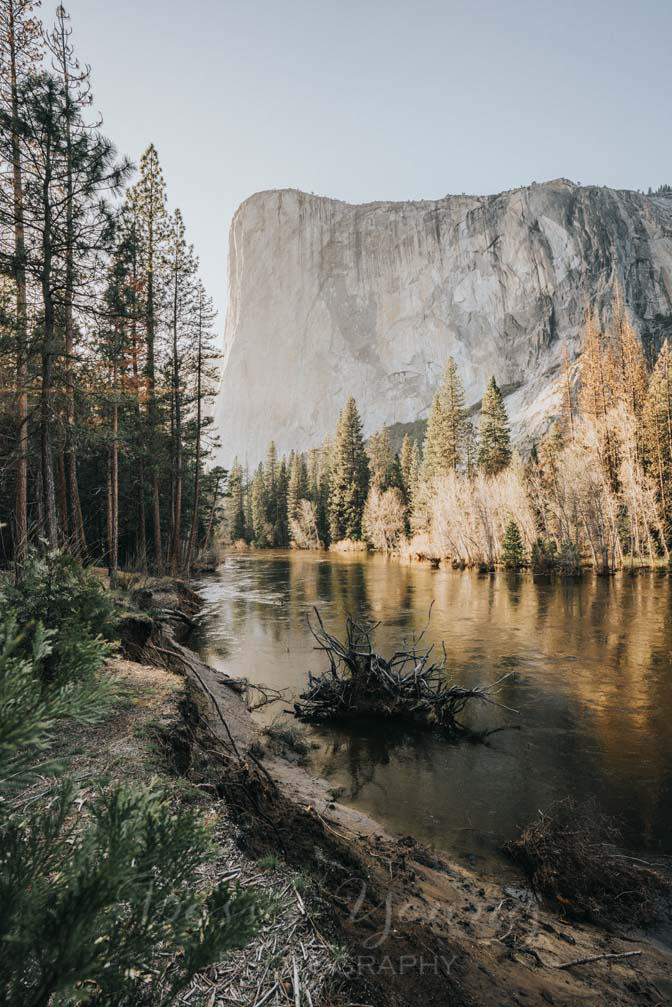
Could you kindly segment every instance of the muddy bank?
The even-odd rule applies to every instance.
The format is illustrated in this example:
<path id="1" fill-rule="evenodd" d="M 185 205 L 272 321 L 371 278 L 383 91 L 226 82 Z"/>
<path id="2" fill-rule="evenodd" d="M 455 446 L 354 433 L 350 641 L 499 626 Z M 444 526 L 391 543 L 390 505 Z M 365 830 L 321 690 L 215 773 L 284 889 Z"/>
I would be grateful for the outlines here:
<path id="1" fill-rule="evenodd" d="M 186 676 L 188 700 L 183 706 L 181 726 L 172 739 L 184 773 L 209 782 L 225 800 L 240 829 L 240 843 L 251 857 L 278 855 L 293 868 L 307 874 L 345 952 L 330 994 L 345 1003 L 402 1005 L 422 1003 L 491 1005 L 547 1003 L 573 1005 L 582 1002 L 619 1005 L 672 1003 L 672 954 L 668 948 L 642 934 L 607 932 L 596 927 L 572 923 L 540 906 L 529 892 L 481 878 L 409 837 L 392 837 L 374 820 L 338 802 L 326 782 L 313 776 L 300 765 L 291 744 L 267 737 L 246 707 L 244 683 L 231 680 L 204 664 L 174 636 L 181 619 L 173 617 L 145 642 L 165 665 Z"/>

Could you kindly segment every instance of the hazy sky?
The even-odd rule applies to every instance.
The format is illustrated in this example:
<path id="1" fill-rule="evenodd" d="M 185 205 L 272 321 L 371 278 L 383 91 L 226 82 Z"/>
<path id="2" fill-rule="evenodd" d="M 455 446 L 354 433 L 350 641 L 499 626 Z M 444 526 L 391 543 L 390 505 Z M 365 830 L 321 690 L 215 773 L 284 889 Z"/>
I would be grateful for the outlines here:
<path id="1" fill-rule="evenodd" d="M 136 162 L 150 140 L 158 147 L 172 207 L 180 207 L 201 260 L 204 279 L 225 321 L 227 231 L 235 207 L 254 191 L 290 186 L 355 202 L 383 199 L 437 198 L 451 192 L 489 193 L 562 175 L 580 182 L 641 189 L 672 181 L 672 132 L 670 128 L 672 7 L 666 0 L 554 0 L 414 0 L 190 0 L 69 0 L 75 42 L 81 57 L 92 65 L 96 101 L 105 118 L 105 132 Z M 47 22 L 52 4 L 45 0 L 42 13 Z"/>

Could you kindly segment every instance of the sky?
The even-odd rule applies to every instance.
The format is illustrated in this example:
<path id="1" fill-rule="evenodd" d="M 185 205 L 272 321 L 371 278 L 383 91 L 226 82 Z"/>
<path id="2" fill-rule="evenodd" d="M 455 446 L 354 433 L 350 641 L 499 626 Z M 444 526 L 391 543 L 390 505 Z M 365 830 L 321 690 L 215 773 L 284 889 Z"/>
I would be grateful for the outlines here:
<path id="1" fill-rule="evenodd" d="M 403 0 L 189 0 L 68 0 L 79 58 L 92 65 L 93 88 L 106 133 L 136 164 L 149 142 L 155 143 L 163 167 L 171 209 L 179 206 L 201 262 L 203 279 L 220 312 L 219 329 L 225 324 L 228 229 L 233 213 L 243 200 L 258 190 L 291 187 L 352 202 L 439 198 L 449 193 L 490 193 L 563 176 L 576 182 L 640 189 L 672 182 L 672 132 L 670 128 L 672 5 L 662 0 L 554 0 Z M 43 21 L 51 20 L 51 0 L 43 0 Z"/>

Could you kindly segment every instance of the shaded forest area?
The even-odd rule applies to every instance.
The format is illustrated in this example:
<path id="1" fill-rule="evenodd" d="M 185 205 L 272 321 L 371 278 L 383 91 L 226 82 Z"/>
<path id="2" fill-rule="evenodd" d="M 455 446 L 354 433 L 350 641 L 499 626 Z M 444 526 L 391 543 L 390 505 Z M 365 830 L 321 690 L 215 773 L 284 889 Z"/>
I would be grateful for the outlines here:
<path id="1" fill-rule="evenodd" d="M 0 562 L 23 562 L 32 543 L 65 548 L 80 559 L 106 564 L 113 574 L 120 565 L 175 573 L 188 569 L 211 532 L 218 493 L 224 488 L 221 471 L 204 469 L 212 444 L 205 409 L 214 389 L 214 310 L 199 276 L 199 265 L 180 211 L 168 212 L 166 187 L 156 149 L 150 143 L 137 170 L 127 158 L 119 156 L 94 105 L 90 69 L 76 53 L 69 16 L 59 6 L 53 26 L 46 28 L 38 17 L 39 2 L 3 0 L 0 4 L 0 505 Z"/>

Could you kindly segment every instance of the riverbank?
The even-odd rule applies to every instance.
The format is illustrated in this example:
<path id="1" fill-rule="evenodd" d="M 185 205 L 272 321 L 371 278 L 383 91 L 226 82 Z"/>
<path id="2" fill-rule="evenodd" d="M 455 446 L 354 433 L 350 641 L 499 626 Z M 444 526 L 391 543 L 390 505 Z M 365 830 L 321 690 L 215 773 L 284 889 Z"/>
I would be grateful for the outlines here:
<path id="1" fill-rule="evenodd" d="M 622 563 L 608 570 L 600 570 L 588 559 L 581 559 L 570 569 L 564 568 L 550 560 L 537 567 L 530 561 L 513 570 L 500 563 L 489 566 L 477 563 L 466 564 L 436 551 L 426 537 L 419 536 L 387 552 L 382 552 L 371 548 L 363 541 L 344 540 L 325 548 L 316 549 L 290 548 L 285 551 L 328 557 L 341 556 L 382 556 L 386 559 L 404 564 L 419 564 L 458 572 L 475 571 L 482 573 L 502 573 L 507 574 L 525 572 L 540 576 L 552 576 L 562 579 L 572 580 L 587 574 L 599 576 L 653 572 L 672 575 L 672 566 L 670 561 L 661 556 L 653 562 L 641 558 L 631 559 L 626 557 Z M 238 542 L 233 545 L 220 548 L 218 554 L 220 563 L 226 560 L 226 556 L 240 556 L 248 553 L 253 554 L 277 553 L 282 550 L 256 546 Z M 214 573 L 215 563 L 207 570 Z"/>
<path id="2" fill-rule="evenodd" d="M 524 888 L 487 881 L 409 836 L 398 838 L 385 831 L 376 821 L 336 800 L 327 783 L 300 766 L 291 747 L 269 737 L 247 709 L 242 684 L 205 665 L 164 629 L 150 644 L 165 664 L 183 673 L 185 694 L 168 739 L 181 780 L 217 795 L 227 822 L 237 830 L 236 841 L 251 864 L 276 862 L 305 879 L 303 891 L 313 893 L 318 920 L 310 907 L 306 912 L 331 949 L 330 1002 L 380 1004 L 446 1003 L 484 1005 L 551 1003 L 573 1005 L 581 1001 L 619 1005 L 668 1002 L 672 989 L 667 979 L 672 969 L 671 950 L 641 934 L 616 935 L 591 926 L 570 923 L 540 906 Z M 281 1003 L 294 981 L 277 986 L 264 1002 Z"/>

